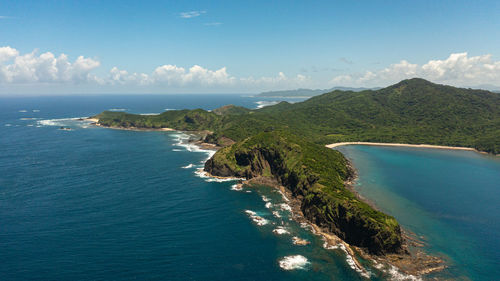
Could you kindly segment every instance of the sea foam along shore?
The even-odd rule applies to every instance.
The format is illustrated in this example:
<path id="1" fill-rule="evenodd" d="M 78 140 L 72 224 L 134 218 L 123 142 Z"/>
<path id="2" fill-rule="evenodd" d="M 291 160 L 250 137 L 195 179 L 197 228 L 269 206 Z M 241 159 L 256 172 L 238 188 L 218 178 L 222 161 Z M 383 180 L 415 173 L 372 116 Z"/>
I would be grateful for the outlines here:
<path id="1" fill-rule="evenodd" d="M 306 223 L 311 226 L 312 232 L 323 237 L 325 240 L 325 246 L 338 246 L 343 245 L 342 249 L 346 254 L 348 263 L 350 267 L 365 277 L 370 276 L 370 273 L 356 260 L 354 250 L 345 242 L 333 234 L 325 232 L 316 225 L 310 222 Z M 190 136 L 180 131 L 177 131 L 176 139 L 178 142 L 174 145 L 182 147 L 191 152 L 203 152 L 207 153 L 207 158 L 204 162 L 212 157 L 215 153 L 217 148 L 207 149 L 199 143 L 189 142 Z M 229 177 L 220 177 L 212 175 L 210 173 L 203 171 L 203 168 L 199 168 L 194 172 L 197 176 L 205 179 L 205 181 L 215 181 L 219 182 L 230 181 L 238 181 L 243 182 L 237 187 L 242 188 L 242 185 L 248 185 L 248 183 L 245 179 Z M 299 268 L 303 269 L 309 262 L 301 257 L 295 256 L 289 256 L 280 261 L 280 267 L 286 270 L 290 270 Z M 247 209 L 245 212 L 257 225 L 261 226 L 266 224 L 269 222 L 256 214 L 258 213 Z M 286 202 L 295 201 L 290 199 L 291 195 L 287 192 L 285 188 L 281 186 L 276 186 Z M 290 210 L 294 219 L 299 222 L 302 220 L 298 217 L 304 218 L 299 208 L 291 208 Z M 94 122 L 94 125 L 99 126 L 98 121 L 100 120 L 88 118 L 87 120 Z M 117 128 L 101 126 L 105 128 L 120 129 L 125 129 L 123 128 Z M 175 131 L 177 130 L 167 129 L 169 131 Z M 138 131 L 147 131 L 138 129 Z M 162 131 L 160 130 L 152 130 L 155 131 Z M 351 144 L 358 144 L 356 143 L 348 143 Z M 408 276 L 415 277 L 410 275 Z"/>
<path id="2" fill-rule="evenodd" d="M 86 118 L 85 120 L 93 122 L 93 125 L 105 128 L 122 130 L 137 131 L 177 131 L 171 128 L 148 128 L 128 127 L 119 127 L 101 126 L 103 125 L 99 124 L 99 120 L 100 119 L 88 117 L 90 118 Z"/>
<path id="3" fill-rule="evenodd" d="M 393 143 L 389 143 L 367 142 L 339 142 L 341 143 L 336 143 L 325 145 L 328 148 L 333 148 L 341 146 L 350 145 L 359 145 L 380 146 L 384 146 L 403 147 L 426 148 L 443 149 L 456 150 L 477 151 L 476 149 L 467 147 L 463 147 L 443 146 L 438 145 L 420 144 L 411 144 Z"/>

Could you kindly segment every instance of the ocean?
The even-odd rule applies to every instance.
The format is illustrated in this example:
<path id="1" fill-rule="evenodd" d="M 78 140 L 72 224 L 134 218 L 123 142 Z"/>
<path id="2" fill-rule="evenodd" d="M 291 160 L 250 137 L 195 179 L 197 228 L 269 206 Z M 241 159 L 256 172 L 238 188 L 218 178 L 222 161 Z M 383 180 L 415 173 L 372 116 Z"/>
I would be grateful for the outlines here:
<path id="1" fill-rule="evenodd" d="M 212 152 L 198 149 L 187 142 L 189 135 L 178 132 L 137 132 L 99 128 L 75 119 L 94 115 L 104 110 L 126 111 L 133 113 L 152 114 L 174 109 L 193 108 L 213 109 L 226 104 L 234 104 L 254 108 L 274 103 L 277 99 L 230 95 L 117 95 L 98 96 L 0 98 L 0 280 L 7 280 L 346 280 L 416 280 L 392 270 L 383 271 L 367 267 L 368 272 L 361 272 L 341 247 L 326 249 L 321 238 L 311 233 L 308 227 L 291 220 L 288 205 L 278 192 L 266 187 L 236 189 L 234 181 L 215 181 L 197 172 Z M 355 146 L 339 147 L 352 160 L 359 172 L 356 189 L 383 210 L 397 218 L 404 227 L 425 238 L 428 250 L 447 259 L 451 267 L 436 276 L 454 279 L 494 280 L 499 273 L 499 242 L 500 164 L 499 159 L 470 152 L 425 150 Z M 302 246 L 293 243 L 295 237 L 309 241 L 310 245 Z M 71 131 L 59 130 L 60 126 L 71 127 Z"/>

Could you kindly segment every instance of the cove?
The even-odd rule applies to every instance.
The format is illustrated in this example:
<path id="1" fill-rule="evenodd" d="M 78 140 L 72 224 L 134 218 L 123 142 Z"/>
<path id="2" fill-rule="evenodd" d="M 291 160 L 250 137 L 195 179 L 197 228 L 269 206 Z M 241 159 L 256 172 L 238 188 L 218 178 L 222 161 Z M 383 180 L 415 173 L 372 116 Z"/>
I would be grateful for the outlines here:
<path id="1" fill-rule="evenodd" d="M 426 276 L 464 280 L 494 280 L 500 272 L 499 254 L 500 244 L 498 237 L 500 230 L 500 158 L 467 151 L 458 151 L 431 149 L 396 147 L 381 147 L 357 145 L 337 147 L 354 165 L 358 173 L 354 188 L 363 197 L 374 203 L 379 209 L 395 217 L 406 231 L 413 232 L 423 241 L 428 252 L 441 257 L 447 261 L 449 267 L 441 272 Z"/>

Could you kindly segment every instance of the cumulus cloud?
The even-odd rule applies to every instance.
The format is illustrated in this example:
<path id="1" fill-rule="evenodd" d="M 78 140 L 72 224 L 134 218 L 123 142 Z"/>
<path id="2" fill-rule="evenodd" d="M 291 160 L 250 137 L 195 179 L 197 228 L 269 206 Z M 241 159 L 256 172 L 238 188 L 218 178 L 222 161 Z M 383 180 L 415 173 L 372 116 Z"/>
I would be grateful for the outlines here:
<path id="1" fill-rule="evenodd" d="M 500 85 L 500 61 L 494 61 L 491 55 L 470 56 L 466 53 L 456 53 L 450 55 L 447 59 L 441 60 L 431 60 L 422 65 L 413 64 L 405 60 L 376 71 L 367 71 L 363 73 L 335 76 L 329 83 L 337 85 L 368 86 L 376 86 L 385 85 L 397 82 L 401 80 L 416 77 L 420 77 L 435 82 L 460 86 L 471 86 L 487 84 Z"/>
<path id="2" fill-rule="evenodd" d="M 112 91 L 117 87 L 124 86 L 117 89 L 145 89 L 146 91 L 158 89 L 164 91 L 170 89 L 185 89 L 189 91 L 225 90 L 230 91 L 254 91 L 300 87 L 304 87 L 307 83 L 311 82 L 310 78 L 300 74 L 296 76 L 288 77 L 281 71 L 276 76 L 264 77 L 246 77 L 240 78 L 230 75 L 226 67 L 213 70 L 198 65 L 194 65 L 188 68 L 167 64 L 156 67 L 151 73 L 139 73 L 113 67 L 107 75 L 100 77 L 92 73 L 101 65 L 98 60 L 81 56 L 71 61 L 66 54 L 55 55 L 49 52 L 39 54 L 37 50 L 24 54 L 11 47 L 6 47 L 0 47 L 0 85 L 30 85 L 43 84 L 48 86 L 53 85 L 71 85 L 90 86 L 103 91 Z"/>
<path id="3" fill-rule="evenodd" d="M 61 83 L 65 82 L 78 83 L 82 83 L 91 81 L 96 82 L 100 79 L 90 73 L 94 69 L 100 66 L 100 62 L 93 59 L 80 56 L 72 63 L 64 53 L 57 57 L 50 52 L 43 53 L 38 55 L 36 50 L 30 53 L 20 55 L 19 51 L 8 46 L 0 48 L 0 83 L 35 83 L 39 82 L 46 83 Z"/>
<path id="4" fill-rule="evenodd" d="M 181 18 L 185 18 L 187 19 L 197 17 L 201 15 L 206 13 L 206 11 L 191 11 L 187 12 L 181 12 L 180 15 Z"/>

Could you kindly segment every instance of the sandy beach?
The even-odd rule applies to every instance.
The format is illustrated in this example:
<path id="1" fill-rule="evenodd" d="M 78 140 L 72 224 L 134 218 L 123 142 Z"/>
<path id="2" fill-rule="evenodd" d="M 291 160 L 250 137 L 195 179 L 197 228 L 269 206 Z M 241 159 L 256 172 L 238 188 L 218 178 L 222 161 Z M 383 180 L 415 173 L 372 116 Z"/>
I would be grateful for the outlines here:
<path id="1" fill-rule="evenodd" d="M 367 142 L 342 142 L 338 143 L 335 143 L 326 145 L 327 148 L 333 148 L 346 145 L 361 145 L 380 146 L 384 146 L 405 147 L 424 148 L 443 149 L 456 150 L 477 151 L 476 149 L 467 147 L 463 147 L 443 146 L 438 145 L 418 144 L 411 144 L 391 143 L 387 143 Z"/>

